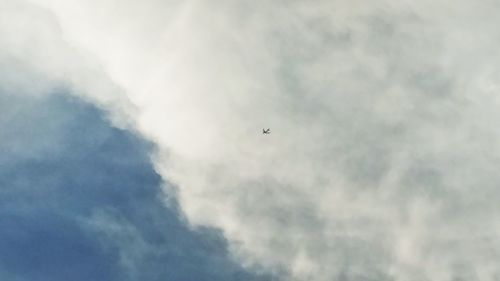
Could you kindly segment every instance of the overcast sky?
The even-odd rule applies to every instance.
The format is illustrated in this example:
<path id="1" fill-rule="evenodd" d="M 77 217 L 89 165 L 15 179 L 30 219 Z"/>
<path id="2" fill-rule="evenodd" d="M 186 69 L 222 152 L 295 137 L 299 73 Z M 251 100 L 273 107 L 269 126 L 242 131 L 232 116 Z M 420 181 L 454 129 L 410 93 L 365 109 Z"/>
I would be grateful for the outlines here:
<path id="1" fill-rule="evenodd" d="M 227 280 L 357 281 L 362 280 L 403 281 L 500 280 L 500 247 L 500 128 L 500 49 L 500 2 L 491 0 L 370 0 L 274 0 L 212 0 L 0 0 L 0 277 L 7 280 Z M 271 128 L 271 135 L 262 135 L 262 128 Z"/>

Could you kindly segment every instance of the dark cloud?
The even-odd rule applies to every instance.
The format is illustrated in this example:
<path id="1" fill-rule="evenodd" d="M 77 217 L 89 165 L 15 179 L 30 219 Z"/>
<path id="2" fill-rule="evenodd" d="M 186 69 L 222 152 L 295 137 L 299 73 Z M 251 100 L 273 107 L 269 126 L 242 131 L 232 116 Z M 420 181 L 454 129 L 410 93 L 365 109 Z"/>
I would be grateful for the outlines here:
<path id="1" fill-rule="evenodd" d="M 0 125 L 0 253 L 0 277 L 4 280 L 146 280 L 270 280 L 270 276 L 256 275 L 244 270 L 229 259 L 226 242 L 219 232 L 211 229 L 189 229 L 180 218 L 174 201 L 166 208 L 160 189 L 161 179 L 154 171 L 148 156 L 152 146 L 130 133 L 110 126 L 101 112 L 95 108 L 67 95 L 55 94 L 36 98 L 0 93 L 1 120 Z"/>

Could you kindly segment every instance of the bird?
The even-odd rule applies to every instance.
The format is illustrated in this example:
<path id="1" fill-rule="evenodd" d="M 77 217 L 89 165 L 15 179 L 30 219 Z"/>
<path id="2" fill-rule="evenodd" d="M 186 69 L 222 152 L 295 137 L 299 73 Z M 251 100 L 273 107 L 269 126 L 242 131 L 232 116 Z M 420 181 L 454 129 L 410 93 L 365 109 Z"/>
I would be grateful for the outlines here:
<path id="1" fill-rule="evenodd" d="M 266 129 L 268 130 L 263 129 L 262 132 L 264 134 L 270 134 L 270 128 Z"/>

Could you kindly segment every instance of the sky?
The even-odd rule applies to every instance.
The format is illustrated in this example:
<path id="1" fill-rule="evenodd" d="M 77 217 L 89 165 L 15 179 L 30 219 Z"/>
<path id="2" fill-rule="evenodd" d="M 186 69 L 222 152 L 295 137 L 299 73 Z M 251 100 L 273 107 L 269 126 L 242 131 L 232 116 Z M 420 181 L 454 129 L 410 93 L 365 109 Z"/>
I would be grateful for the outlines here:
<path id="1" fill-rule="evenodd" d="M 491 0 L 370 0 L 273 0 L 213 0 L 0 0 L 0 219 L 0 278 L 10 280 L 207 280 L 417 281 L 500 280 L 500 190 L 499 88 L 500 2 Z M 270 128 L 271 134 L 262 135 L 262 128 Z"/>

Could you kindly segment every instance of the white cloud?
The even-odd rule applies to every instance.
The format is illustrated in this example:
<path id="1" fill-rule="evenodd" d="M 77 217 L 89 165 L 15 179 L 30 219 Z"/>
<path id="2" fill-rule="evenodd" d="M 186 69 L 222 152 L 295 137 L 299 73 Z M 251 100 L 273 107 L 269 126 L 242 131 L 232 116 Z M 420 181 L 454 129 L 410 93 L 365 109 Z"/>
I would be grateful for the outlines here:
<path id="1" fill-rule="evenodd" d="M 230 241 L 235 254 L 245 265 L 260 264 L 271 270 L 285 268 L 296 280 L 452 280 L 456 278 L 471 280 L 497 280 L 500 255 L 498 193 L 499 136 L 497 126 L 499 100 L 495 95 L 499 86 L 497 16 L 500 6 L 494 1 L 316 1 L 122 1 L 30 0 L 52 12 L 70 46 L 87 55 L 72 63 L 83 66 L 91 55 L 103 66 L 92 76 L 79 76 L 80 69 L 74 71 L 70 81 L 87 93 L 95 78 L 114 83 L 123 91 L 112 90 L 117 95 L 124 94 L 137 111 L 125 110 L 134 121 L 139 132 L 159 145 L 160 151 L 155 158 L 157 168 L 165 178 L 179 185 L 176 193 L 185 214 L 191 223 L 219 227 Z M 105 87 L 91 95 L 110 101 Z M 271 135 L 260 135 L 262 127 L 271 127 Z"/>
<path id="2" fill-rule="evenodd" d="M 112 81 L 104 71 L 101 64 L 95 59 L 95 55 L 86 52 L 67 40 L 61 30 L 58 20 L 55 15 L 46 9 L 31 4 L 23 0 L 0 0 L 0 90 L 7 92 L 13 92 L 34 97 L 54 92 L 54 89 L 67 87 L 76 92 L 86 99 L 108 109 L 114 124 L 123 127 L 130 127 L 132 122 L 127 115 L 133 114 L 135 109 L 123 93 L 121 88 Z"/>

